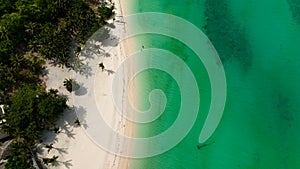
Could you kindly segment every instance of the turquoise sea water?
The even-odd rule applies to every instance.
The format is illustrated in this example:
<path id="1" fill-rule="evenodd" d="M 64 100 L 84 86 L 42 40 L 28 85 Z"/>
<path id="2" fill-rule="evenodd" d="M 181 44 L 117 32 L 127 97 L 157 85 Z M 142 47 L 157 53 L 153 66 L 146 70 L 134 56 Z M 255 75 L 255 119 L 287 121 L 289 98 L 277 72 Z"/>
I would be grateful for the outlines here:
<path id="1" fill-rule="evenodd" d="M 209 78 L 203 65 L 196 55 L 186 46 L 177 40 L 160 35 L 149 34 L 136 37 L 146 48 L 157 48 L 169 50 L 185 61 L 194 73 L 200 90 L 201 98 L 201 104 L 196 123 L 189 134 L 175 147 L 166 153 L 150 158 L 132 160 L 130 168 L 135 169 L 264 169 L 295 169 L 300 168 L 300 137 L 299 133 L 300 125 L 300 25 L 300 1 L 296 0 L 178 0 L 171 1 L 167 0 L 137 0 L 132 2 L 131 13 L 152 12 L 162 12 L 182 17 L 195 25 L 206 33 L 218 52 L 224 66 L 227 82 L 227 101 L 222 121 L 213 136 L 208 140 L 209 146 L 198 149 L 198 138 L 208 111 L 211 97 Z M 144 81 L 142 95 L 143 110 L 150 106 L 147 100 L 150 91 L 158 88 L 164 91 L 168 99 L 168 103 L 164 113 L 160 118 L 149 124 L 139 125 L 137 137 L 147 137 L 155 135 L 167 129 L 171 126 L 177 116 L 180 105 L 180 92 L 177 84 L 168 74 L 155 70 L 149 70 L 140 74 L 138 78 Z"/>

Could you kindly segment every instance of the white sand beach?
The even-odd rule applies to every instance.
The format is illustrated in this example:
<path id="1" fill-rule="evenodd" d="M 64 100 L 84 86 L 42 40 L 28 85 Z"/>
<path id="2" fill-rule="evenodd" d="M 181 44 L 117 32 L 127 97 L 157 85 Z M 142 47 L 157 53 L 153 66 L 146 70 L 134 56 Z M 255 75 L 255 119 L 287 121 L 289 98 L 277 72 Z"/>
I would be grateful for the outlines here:
<path id="1" fill-rule="evenodd" d="M 126 169 L 129 165 L 129 159 L 120 157 L 110 153 L 102 149 L 89 137 L 84 128 L 86 124 L 82 120 L 80 128 L 74 124 L 76 117 L 74 110 L 70 110 L 60 118 L 57 125 L 60 127 L 60 133 L 56 134 L 49 132 L 45 133 L 42 139 L 43 143 L 39 146 L 44 151 L 37 155 L 41 158 L 45 157 L 52 158 L 54 155 L 59 156 L 57 165 L 53 166 L 49 165 L 49 168 L 62 169 L 68 168 L 75 169 L 82 169 L 86 168 L 91 169 Z M 110 38 L 106 39 L 101 45 L 101 49 L 110 56 L 95 56 L 82 61 L 89 66 L 92 76 L 87 78 L 93 78 L 95 85 L 100 87 L 95 90 L 90 89 L 88 83 L 87 85 L 84 81 L 79 83 L 84 85 L 87 94 L 82 91 L 81 98 L 89 97 L 90 90 L 94 93 L 95 97 L 94 98 L 97 105 L 102 105 L 101 109 L 103 112 L 102 114 L 111 127 L 118 132 L 127 135 L 132 135 L 134 131 L 133 125 L 128 125 L 114 107 L 112 102 L 108 101 L 112 96 L 112 92 L 111 87 L 114 73 L 118 67 L 126 57 L 126 51 L 130 51 L 124 41 L 121 44 L 115 45 L 121 39 L 125 36 L 126 28 L 123 20 L 123 16 L 126 11 L 125 1 L 114 0 L 116 8 L 116 16 L 115 21 L 111 21 L 115 25 L 110 27 Z M 65 95 L 69 98 L 68 103 L 70 107 L 74 106 L 78 109 L 78 106 L 87 107 L 92 107 L 93 102 L 83 101 L 79 104 L 74 99 L 74 94 L 68 93 L 63 85 L 64 78 L 71 78 L 77 74 L 73 71 L 52 66 L 47 63 L 47 69 L 48 73 L 46 79 L 47 88 L 51 88 L 58 89 L 61 94 Z M 125 72 L 122 80 L 120 79 L 119 87 L 123 87 L 125 84 L 120 81 L 129 81 L 126 76 Z M 47 152 L 47 149 L 42 146 L 45 144 L 53 144 L 54 148 Z M 102 61 L 105 66 L 105 70 L 102 72 L 98 65 Z M 118 97 L 124 97 L 121 91 L 117 93 Z M 116 144 L 122 146 L 121 140 L 111 140 L 120 142 Z M 126 111 L 126 107 L 124 106 L 122 111 Z M 89 109 L 85 109 L 87 114 Z M 133 64 L 131 68 L 135 68 Z M 78 93 L 74 92 L 76 96 Z"/>

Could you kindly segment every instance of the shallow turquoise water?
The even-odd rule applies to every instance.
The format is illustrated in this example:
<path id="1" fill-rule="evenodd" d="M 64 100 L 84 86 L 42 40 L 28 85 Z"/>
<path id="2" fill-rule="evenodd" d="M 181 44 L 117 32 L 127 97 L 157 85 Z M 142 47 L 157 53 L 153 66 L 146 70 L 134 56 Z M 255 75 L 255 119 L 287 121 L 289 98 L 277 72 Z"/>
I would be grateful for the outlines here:
<path id="1" fill-rule="evenodd" d="M 197 148 L 199 134 L 208 111 L 210 100 L 210 86 L 208 76 L 202 63 L 190 49 L 178 41 L 163 36 L 150 34 L 137 37 L 138 41 L 142 42 L 145 48 L 161 48 L 171 51 L 185 60 L 196 76 L 201 95 L 201 105 L 196 123 L 186 138 L 178 145 L 166 153 L 146 159 L 132 160 L 130 168 L 139 169 L 231 169 L 239 168 L 246 169 L 292 169 L 300 168 L 300 137 L 298 133 L 300 128 L 300 59 L 300 14 L 300 4 L 298 0 L 205 0 L 177 0 L 173 1 L 161 0 L 140 0 L 133 2 L 132 13 L 147 12 L 162 12 L 172 14 L 186 19 L 204 31 L 213 43 L 221 58 L 225 69 L 228 86 L 227 101 L 224 115 L 220 124 L 214 135 L 208 141 L 214 143 L 199 150 Z M 141 95 L 145 96 L 143 109 L 148 107 L 147 96 L 152 89 L 159 88 L 165 91 L 168 99 L 168 103 L 163 116 L 153 123 L 138 126 L 139 137 L 146 137 L 155 135 L 167 129 L 174 121 L 178 113 L 180 98 L 178 87 L 171 77 L 160 71 L 151 70 L 142 73 L 139 78 L 145 81 L 143 91 Z"/>

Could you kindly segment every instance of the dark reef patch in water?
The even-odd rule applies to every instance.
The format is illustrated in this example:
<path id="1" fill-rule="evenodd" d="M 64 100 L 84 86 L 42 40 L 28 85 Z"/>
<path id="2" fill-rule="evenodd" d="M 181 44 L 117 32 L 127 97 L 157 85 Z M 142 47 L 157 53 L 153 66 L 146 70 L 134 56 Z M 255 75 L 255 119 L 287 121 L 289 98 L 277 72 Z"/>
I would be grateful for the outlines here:
<path id="1" fill-rule="evenodd" d="M 287 0 L 288 3 L 290 7 L 290 9 L 292 13 L 294 19 L 300 24 L 300 1 L 298 0 Z"/>
<path id="2" fill-rule="evenodd" d="M 279 117 L 277 126 L 279 127 L 278 132 L 279 132 L 281 136 L 285 134 L 286 134 L 286 132 L 291 126 L 294 119 L 293 115 L 291 111 L 291 104 L 292 104 L 288 96 L 284 96 L 284 95 L 279 93 L 278 96 L 274 97 L 277 99 L 277 103 L 274 104 L 276 104 L 274 107 L 277 112 L 278 117 Z"/>
<path id="3" fill-rule="evenodd" d="M 251 67 L 252 63 L 252 54 L 250 49 L 250 45 L 246 37 L 245 29 L 241 28 L 240 25 L 235 22 L 231 14 L 228 6 L 226 0 L 206 0 L 206 7 L 205 11 L 206 19 L 206 24 L 204 27 L 207 35 L 215 47 L 218 52 L 221 59 L 224 64 L 229 61 L 236 60 L 240 63 L 241 69 L 245 72 Z"/>

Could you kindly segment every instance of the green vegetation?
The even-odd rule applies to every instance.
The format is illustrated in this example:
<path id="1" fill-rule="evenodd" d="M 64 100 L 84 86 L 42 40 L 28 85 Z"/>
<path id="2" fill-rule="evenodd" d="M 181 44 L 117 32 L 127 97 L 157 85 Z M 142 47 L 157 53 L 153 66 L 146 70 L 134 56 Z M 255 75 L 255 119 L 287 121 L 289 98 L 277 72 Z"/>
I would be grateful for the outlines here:
<path id="1" fill-rule="evenodd" d="M 60 128 L 56 126 L 53 128 L 53 132 L 57 134 L 60 133 Z"/>
<path id="2" fill-rule="evenodd" d="M 3 130 L 14 138 L 6 164 L 6 168 L 11 169 L 17 169 L 32 168 L 32 150 L 37 143 L 43 131 L 53 128 L 57 119 L 68 107 L 66 103 L 67 99 L 59 95 L 57 90 L 53 89 L 46 91 L 41 78 L 44 74 L 44 65 L 46 60 L 50 60 L 55 65 L 71 68 L 75 67 L 73 61 L 77 59 L 70 56 L 78 56 L 71 51 L 78 53 L 88 37 L 105 24 L 107 19 L 113 16 L 114 3 L 106 2 L 102 0 L 91 0 L 87 1 L 79 0 L 0 0 L 0 103 L 6 105 L 5 124 L 1 126 Z M 79 88 L 72 79 L 67 79 L 66 84 L 68 91 L 73 91 Z M 46 163 L 54 163 L 58 157 L 54 157 L 49 159 L 42 159 Z M 56 132 L 60 132 L 58 127 Z"/>
<path id="3" fill-rule="evenodd" d="M 54 166 L 56 162 L 57 163 L 58 156 L 54 156 L 51 158 L 43 158 L 43 163 L 47 165 L 51 164 L 52 165 Z"/>
<path id="4" fill-rule="evenodd" d="M 66 78 L 63 83 L 64 83 L 65 88 L 66 86 L 67 92 L 68 90 L 71 94 L 72 91 L 75 91 L 79 89 L 80 87 L 80 86 L 74 79 L 70 78 L 68 79 Z"/>
<path id="5" fill-rule="evenodd" d="M 100 23 L 102 24 L 106 24 L 106 20 L 114 15 L 113 8 L 114 10 L 114 5 L 112 5 L 109 7 L 106 6 L 108 5 L 104 3 L 102 4 L 101 4 L 97 11 L 98 11 L 100 18 Z"/>
<path id="6" fill-rule="evenodd" d="M 53 125 L 56 121 L 59 115 L 61 115 L 67 107 L 66 103 L 66 99 L 59 96 L 57 90 L 53 90 L 46 92 L 43 88 L 36 86 L 28 85 L 24 85 L 17 91 L 11 99 L 11 105 L 8 111 L 5 124 L 2 128 L 8 133 L 12 135 L 14 138 L 23 139 L 30 143 L 34 143 L 37 139 L 38 140 L 43 130 L 48 128 Z"/>
<path id="7" fill-rule="evenodd" d="M 80 125 L 81 127 L 81 124 L 78 118 L 76 118 L 74 122 L 75 125 L 79 127 Z"/>
<path id="8" fill-rule="evenodd" d="M 45 148 L 46 148 L 48 153 L 54 148 L 53 145 L 54 144 L 45 144 Z"/>
<path id="9" fill-rule="evenodd" d="M 16 142 L 12 143 L 10 148 L 9 151 L 10 155 L 7 160 L 7 162 L 5 166 L 6 169 L 35 169 L 31 164 L 31 158 L 30 153 L 31 145 L 24 140 L 17 140 Z"/>
<path id="10" fill-rule="evenodd" d="M 1 128 L 15 138 L 12 146 L 17 148 L 9 148 L 10 155 L 6 164 L 6 168 L 16 169 L 20 168 L 31 168 L 31 148 L 36 144 L 40 137 L 43 131 L 53 125 L 57 119 L 64 111 L 67 107 L 66 103 L 66 99 L 58 95 L 57 90 L 51 90 L 48 92 L 44 89 L 40 87 L 36 86 L 28 85 L 24 85 L 15 93 L 11 99 L 11 104 L 8 110 L 6 118 L 6 122 Z"/>
<path id="11" fill-rule="evenodd" d="M 37 84 L 39 81 L 38 77 L 41 73 L 44 59 L 49 59 L 56 65 L 73 68 L 75 63 L 70 62 L 77 59 L 71 59 L 72 54 L 71 51 L 80 51 L 80 46 L 86 41 L 89 36 L 106 23 L 105 20 L 113 16 L 114 5 L 111 3 L 108 4 L 103 2 L 98 4 L 99 8 L 92 10 L 87 3 L 80 0 L 0 0 L 0 11 L 1 16 L 0 21 L 0 87 L 0 99 L 4 99 L 5 95 L 12 92 L 19 87 L 20 82 L 31 83 Z M 73 48 L 77 50 L 70 50 Z"/>

